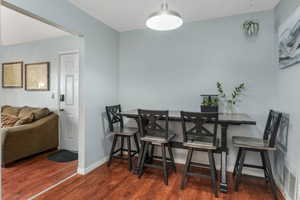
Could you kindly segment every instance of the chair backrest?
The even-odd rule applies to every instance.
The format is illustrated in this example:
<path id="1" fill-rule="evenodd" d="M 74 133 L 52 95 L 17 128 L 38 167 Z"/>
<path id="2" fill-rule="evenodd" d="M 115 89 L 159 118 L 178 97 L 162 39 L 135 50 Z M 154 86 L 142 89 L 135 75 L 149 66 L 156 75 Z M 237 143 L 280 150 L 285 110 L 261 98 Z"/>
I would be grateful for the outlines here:
<path id="1" fill-rule="evenodd" d="M 157 111 L 151 110 L 146 110 L 138 109 L 139 119 L 139 126 L 141 137 L 144 137 L 148 135 L 150 136 L 161 137 L 167 139 L 168 139 L 168 134 L 169 126 L 168 128 L 169 116 L 169 112 L 167 111 L 161 111 L 155 110 Z"/>
<path id="2" fill-rule="evenodd" d="M 106 111 L 107 117 L 109 124 L 109 128 L 112 133 L 114 130 L 114 124 L 119 123 L 120 128 L 122 129 L 124 128 L 124 124 L 123 119 L 121 115 L 118 114 L 121 113 L 121 105 L 113 105 L 111 106 L 106 106 Z"/>
<path id="3" fill-rule="evenodd" d="M 269 147 L 274 147 L 276 142 L 276 139 L 282 116 L 282 113 L 271 110 L 270 110 L 266 126 L 265 128 L 264 135 L 263 139 L 269 141 Z"/>
<path id="4" fill-rule="evenodd" d="M 214 144 L 216 144 L 217 135 L 218 127 L 218 113 L 205 113 L 187 112 L 181 111 L 181 118 L 183 134 L 183 138 L 184 142 L 187 142 L 188 140 L 201 141 L 206 138 Z M 208 123 L 212 125 L 212 130 L 211 130 L 207 127 Z"/>

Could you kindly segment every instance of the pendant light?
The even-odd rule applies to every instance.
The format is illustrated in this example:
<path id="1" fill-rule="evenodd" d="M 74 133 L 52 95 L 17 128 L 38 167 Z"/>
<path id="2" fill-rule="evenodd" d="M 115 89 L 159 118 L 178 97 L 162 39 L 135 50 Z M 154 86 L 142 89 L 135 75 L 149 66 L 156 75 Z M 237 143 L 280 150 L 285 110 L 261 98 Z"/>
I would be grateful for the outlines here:
<path id="1" fill-rule="evenodd" d="M 183 23 L 183 22 L 182 18 L 180 14 L 174 11 L 168 9 L 168 5 L 166 1 L 167 0 L 164 0 L 164 1 L 161 6 L 161 10 L 157 12 L 152 13 L 148 18 L 146 22 L 146 26 L 151 29 L 159 31 L 167 31 L 176 29 L 180 27 Z"/>

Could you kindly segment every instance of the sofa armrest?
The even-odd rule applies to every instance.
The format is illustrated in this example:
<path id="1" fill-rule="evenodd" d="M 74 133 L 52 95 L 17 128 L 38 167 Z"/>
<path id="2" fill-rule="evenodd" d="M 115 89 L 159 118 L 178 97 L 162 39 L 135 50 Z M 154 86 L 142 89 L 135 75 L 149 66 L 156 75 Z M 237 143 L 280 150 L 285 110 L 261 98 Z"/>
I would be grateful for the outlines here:
<path id="1" fill-rule="evenodd" d="M 3 158 L 3 163 L 9 163 L 22 158 L 42 152 L 48 150 L 53 149 L 58 147 L 58 129 L 59 123 L 58 118 L 59 118 L 57 114 L 51 114 L 48 116 L 43 118 L 32 123 L 20 126 L 8 128 L 9 129 L 4 130 L 5 138 L 3 142 L 2 151 Z"/>

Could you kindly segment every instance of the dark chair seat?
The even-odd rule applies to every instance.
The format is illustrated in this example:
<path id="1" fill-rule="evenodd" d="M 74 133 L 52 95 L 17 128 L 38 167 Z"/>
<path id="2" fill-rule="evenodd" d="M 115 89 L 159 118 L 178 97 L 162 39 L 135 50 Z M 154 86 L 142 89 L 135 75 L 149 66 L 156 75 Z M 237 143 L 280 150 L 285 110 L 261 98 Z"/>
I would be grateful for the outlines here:
<path id="1" fill-rule="evenodd" d="M 164 177 L 164 181 L 165 185 L 168 185 L 168 172 L 170 167 L 172 167 L 173 171 L 176 172 L 176 167 L 174 158 L 171 147 L 170 142 L 176 135 L 170 132 L 168 126 L 169 128 L 169 116 L 168 111 L 162 111 L 144 110 L 138 109 L 139 117 L 139 128 L 141 135 L 140 139 L 142 144 L 142 152 L 138 162 L 139 168 L 139 179 L 143 175 L 144 167 L 149 167 L 163 170 Z M 162 165 L 155 164 L 151 163 L 145 163 L 146 158 L 148 154 L 148 148 L 151 144 L 150 161 L 153 157 L 159 159 L 162 161 Z M 154 148 L 158 146 L 162 147 L 161 148 L 161 157 L 157 156 L 154 156 Z M 169 153 L 169 159 L 167 156 L 166 149 Z"/>
<path id="2" fill-rule="evenodd" d="M 218 197 L 217 184 L 217 174 L 214 156 L 215 150 L 217 149 L 218 145 L 217 133 L 218 129 L 218 113 L 207 113 L 185 112 L 181 111 L 181 117 L 183 137 L 183 145 L 188 151 L 186 160 L 183 171 L 180 189 L 184 189 L 187 181 L 187 176 L 205 177 L 210 178 L 213 191 L 216 197 Z M 209 164 L 199 163 L 192 162 L 193 152 L 197 152 L 195 151 L 207 152 Z M 191 170 L 191 165 L 204 166 L 209 167 L 211 176 Z M 212 122 L 214 126 L 208 126 L 208 122 Z"/>
<path id="3" fill-rule="evenodd" d="M 156 133 L 152 135 L 150 135 L 150 134 L 140 138 L 142 139 L 140 140 L 147 142 L 149 142 L 159 145 L 163 144 L 168 143 L 177 135 L 169 131 L 167 140 L 164 136 L 166 134 L 162 131 L 156 131 Z"/>
<path id="4" fill-rule="evenodd" d="M 267 180 L 267 183 L 270 183 L 271 189 L 275 200 L 278 200 L 277 194 L 277 190 L 273 175 L 272 168 L 269 156 L 269 152 L 276 150 L 276 141 L 277 133 L 279 129 L 281 122 L 282 117 L 282 113 L 270 110 L 263 137 L 263 138 L 244 137 L 236 136 L 232 138 L 233 145 L 238 148 L 238 153 L 233 172 L 233 176 L 236 176 L 235 185 L 235 191 L 238 191 L 239 187 L 243 169 L 244 166 L 249 168 L 262 169 L 264 172 L 265 179 Z M 254 152 L 259 153 L 262 161 L 261 165 L 245 164 L 245 157 L 248 152 Z"/>
<path id="5" fill-rule="evenodd" d="M 214 144 L 212 140 L 212 137 L 203 137 L 203 139 L 201 140 L 188 140 L 188 141 L 183 143 L 183 146 L 193 148 L 199 149 L 212 150 L 216 150 L 218 147 L 219 141 L 220 140 L 216 139 L 216 143 Z"/>
<path id="6" fill-rule="evenodd" d="M 113 131 L 112 133 L 111 131 L 111 134 L 116 135 L 131 136 L 135 135 L 138 131 L 138 129 L 137 128 L 129 127 L 125 127 L 123 128 L 119 127 L 115 127 Z"/>
<path id="7" fill-rule="evenodd" d="M 241 148 L 239 147 L 244 148 L 253 149 L 264 150 L 273 151 L 277 149 L 274 147 L 270 147 L 269 144 L 268 140 L 264 140 L 259 138 L 247 137 L 234 136 L 232 139 L 233 145 L 236 147 Z"/>
<path id="8" fill-rule="evenodd" d="M 128 160 L 128 168 L 130 172 L 132 168 L 132 157 L 139 153 L 139 145 L 137 136 L 138 130 L 137 128 L 124 127 L 124 122 L 122 116 L 120 115 L 121 111 L 121 105 L 114 105 L 112 106 L 106 106 L 106 110 L 107 118 L 108 119 L 110 132 L 113 137 L 112 147 L 111 148 L 109 158 L 107 165 L 110 166 L 112 161 L 112 158 L 123 159 Z M 136 151 L 132 150 L 131 147 L 131 138 L 133 138 L 136 146 Z M 117 140 L 119 139 L 121 140 L 121 144 L 119 149 L 115 150 L 117 145 Z M 127 151 L 127 158 L 123 158 L 123 151 Z M 127 141 L 127 149 L 124 148 L 124 142 L 125 138 Z"/>

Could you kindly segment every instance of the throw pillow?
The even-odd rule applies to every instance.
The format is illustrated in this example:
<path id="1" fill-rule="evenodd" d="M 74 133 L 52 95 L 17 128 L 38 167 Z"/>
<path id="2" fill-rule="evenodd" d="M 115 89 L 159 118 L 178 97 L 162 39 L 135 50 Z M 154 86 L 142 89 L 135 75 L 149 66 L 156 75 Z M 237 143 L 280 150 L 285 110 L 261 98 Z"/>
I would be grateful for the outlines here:
<path id="1" fill-rule="evenodd" d="M 13 127 L 19 119 L 18 117 L 11 115 L 7 115 L 1 114 L 1 128 L 6 128 Z"/>
<path id="2" fill-rule="evenodd" d="M 32 113 L 33 115 L 33 108 L 26 106 L 25 106 L 21 108 L 19 113 L 18 116 L 20 119 L 25 118 L 31 115 Z"/>
<path id="3" fill-rule="evenodd" d="M 50 112 L 48 108 L 43 108 L 39 109 L 35 109 L 33 112 L 34 116 L 34 120 L 38 120 L 43 118 L 49 115 Z"/>
<path id="4" fill-rule="evenodd" d="M 7 106 L 3 106 L 1 109 L 1 113 L 5 115 L 19 116 L 18 115 L 20 111 L 20 108 L 18 107 Z"/>
<path id="5" fill-rule="evenodd" d="M 15 124 L 15 126 L 18 126 L 27 124 L 33 122 L 34 118 L 34 117 L 33 113 L 30 113 L 29 115 L 19 119 Z"/>

